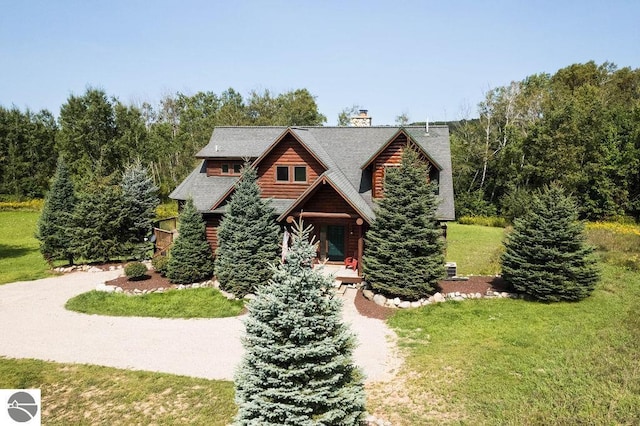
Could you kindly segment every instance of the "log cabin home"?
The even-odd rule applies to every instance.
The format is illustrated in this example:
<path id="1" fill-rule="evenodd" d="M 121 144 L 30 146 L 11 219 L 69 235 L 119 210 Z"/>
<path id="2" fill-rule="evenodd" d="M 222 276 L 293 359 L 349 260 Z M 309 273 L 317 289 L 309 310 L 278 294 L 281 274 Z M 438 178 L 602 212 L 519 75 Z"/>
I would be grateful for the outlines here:
<path id="1" fill-rule="evenodd" d="M 418 151 L 421 159 L 430 165 L 430 180 L 437 182 L 439 195 L 438 218 L 443 222 L 454 220 L 454 199 L 448 126 L 396 126 L 302 127 L 215 127 L 209 142 L 196 156 L 200 161 L 196 168 L 169 196 L 181 203 L 191 197 L 196 207 L 202 214 L 206 224 L 207 238 L 213 251 L 217 246 L 217 228 L 225 212 L 225 207 L 240 177 L 241 169 L 246 160 L 256 169 L 263 198 L 268 198 L 275 209 L 276 220 L 283 226 L 302 216 L 306 224 L 313 225 L 318 244 L 318 261 L 344 263 L 347 258 L 352 258 L 360 276 L 365 234 L 375 218 L 376 200 L 384 196 L 384 172 L 389 167 L 398 167 L 404 149 L 409 146 Z"/>

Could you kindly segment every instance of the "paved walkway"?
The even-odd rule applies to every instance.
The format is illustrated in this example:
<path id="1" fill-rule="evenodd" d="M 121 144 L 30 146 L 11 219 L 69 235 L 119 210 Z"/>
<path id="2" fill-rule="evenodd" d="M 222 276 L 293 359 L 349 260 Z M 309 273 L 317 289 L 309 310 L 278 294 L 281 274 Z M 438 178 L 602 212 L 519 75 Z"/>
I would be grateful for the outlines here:
<path id="1" fill-rule="evenodd" d="M 245 333 L 241 317 L 217 319 L 167 319 L 132 317 L 112 317 L 80 314 L 64 309 L 66 301 L 76 295 L 94 289 L 98 283 L 117 277 L 121 271 L 98 272 L 76 272 L 62 276 L 26 282 L 0 285 L 0 355 L 15 358 L 31 358 L 61 362 L 94 364 L 129 369 L 155 371 L 212 379 L 232 380 L 234 371 L 244 352 L 239 338 Z M 344 317 L 358 336 L 359 345 L 355 352 L 355 362 L 364 369 L 368 381 L 380 381 L 392 379 L 401 362 L 396 352 L 395 335 L 383 321 L 363 317 L 358 314 L 353 303 L 356 290 L 350 290 L 345 294 Z"/>

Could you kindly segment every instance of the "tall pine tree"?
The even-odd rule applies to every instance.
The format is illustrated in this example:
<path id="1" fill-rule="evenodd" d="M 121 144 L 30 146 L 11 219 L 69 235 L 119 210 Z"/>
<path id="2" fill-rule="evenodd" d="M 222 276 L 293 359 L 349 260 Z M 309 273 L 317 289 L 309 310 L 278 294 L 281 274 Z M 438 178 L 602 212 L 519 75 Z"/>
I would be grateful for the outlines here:
<path id="1" fill-rule="evenodd" d="M 51 264 L 53 260 L 68 260 L 69 264 L 73 264 L 74 259 L 72 247 L 72 233 L 74 226 L 73 217 L 76 201 L 73 185 L 64 159 L 59 157 L 56 170 L 50 190 L 46 197 L 41 215 L 38 222 L 36 237 L 40 242 L 40 250 L 46 260 Z"/>
<path id="2" fill-rule="evenodd" d="M 254 292 L 258 285 L 267 281 L 272 273 L 268 264 L 276 259 L 278 248 L 278 227 L 274 220 L 274 210 L 268 203 L 260 198 L 260 189 L 257 183 L 257 174 L 254 168 L 244 167 L 241 178 L 236 187 L 235 191 L 226 207 L 225 215 L 218 229 L 218 246 L 215 263 L 215 274 L 223 289 L 232 293 L 238 297 Z"/>
<path id="3" fill-rule="evenodd" d="M 74 215 L 73 241 L 72 245 L 75 254 L 87 261 L 108 261 L 127 254 L 126 238 L 127 220 L 127 214 L 121 189 L 118 185 L 114 184 L 112 178 L 106 178 L 101 180 L 93 182 L 80 193 Z"/>
<path id="4" fill-rule="evenodd" d="M 428 167 L 420 161 L 417 153 L 408 146 L 403 152 L 401 166 L 386 169 L 384 187 L 384 197 L 379 202 L 375 220 L 367 234 L 365 252 L 363 259 L 363 268 L 367 280 L 374 289 L 386 295 L 416 300 L 433 292 L 438 280 L 444 276 L 444 254 L 439 223 L 436 217 L 437 201 L 434 184 L 428 182 Z"/>
<path id="5" fill-rule="evenodd" d="M 293 242 L 284 262 L 273 268 L 273 279 L 258 288 L 257 297 L 249 305 L 249 315 L 246 322 L 245 354 L 236 375 L 236 398 L 239 408 L 236 425 L 356 425 L 361 424 L 364 408 L 364 393 L 361 373 L 353 364 L 354 337 L 341 318 L 341 303 L 331 292 L 332 280 L 312 268 L 312 260 L 316 254 L 315 246 L 309 242 L 310 228 L 304 229 L 302 223 L 296 223 L 293 232 Z"/>
<path id="6" fill-rule="evenodd" d="M 169 260 L 167 270 L 167 276 L 171 282 L 179 284 L 190 284 L 210 277 L 213 273 L 214 264 L 211 249 L 206 239 L 205 229 L 205 225 L 200 214 L 195 207 L 192 200 L 189 199 L 179 217 L 178 232 L 178 236 L 171 247 Z"/>
<path id="7" fill-rule="evenodd" d="M 531 207 L 525 216 L 515 221 L 513 231 L 509 236 L 505 244 L 506 250 L 502 257 L 502 277 L 517 290 L 527 294 L 538 300 L 551 302 L 556 301 L 574 301 L 588 297 L 593 290 L 599 278 L 598 270 L 595 260 L 591 255 L 592 249 L 584 244 L 583 225 L 578 219 L 577 207 L 573 200 L 565 194 L 561 186 L 553 185 L 544 190 L 541 194 L 534 196 Z"/>
<path id="8" fill-rule="evenodd" d="M 127 236 L 126 234 L 127 245 L 138 249 L 137 258 L 144 258 L 147 253 L 152 249 L 151 243 L 145 242 L 145 238 L 152 232 L 153 222 L 155 215 L 155 210 L 159 203 L 159 199 L 157 195 L 158 189 L 149 175 L 148 169 L 142 166 L 141 161 L 137 160 L 126 168 L 123 174 L 121 185 L 123 198 L 124 208 L 127 214 L 126 227 Z"/>

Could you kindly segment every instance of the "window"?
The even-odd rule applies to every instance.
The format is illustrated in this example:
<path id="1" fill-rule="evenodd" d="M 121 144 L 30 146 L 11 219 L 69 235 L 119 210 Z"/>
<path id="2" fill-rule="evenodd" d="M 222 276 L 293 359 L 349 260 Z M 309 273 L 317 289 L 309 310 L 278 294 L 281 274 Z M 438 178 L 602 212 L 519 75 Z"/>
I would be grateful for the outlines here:
<path id="1" fill-rule="evenodd" d="M 289 180 L 289 167 L 287 166 L 277 166 L 276 173 L 276 181 L 281 182 L 288 182 Z"/>
<path id="2" fill-rule="evenodd" d="M 307 166 L 287 166 L 281 165 L 276 167 L 276 182 L 283 183 L 307 183 Z"/>
<path id="3" fill-rule="evenodd" d="M 225 164 L 221 164 L 221 174 L 226 175 L 237 175 L 241 174 L 242 163 L 225 163 Z"/>
<path id="4" fill-rule="evenodd" d="M 306 167 L 304 166 L 295 166 L 294 169 L 294 181 L 297 182 L 305 182 L 307 181 L 306 172 Z"/>

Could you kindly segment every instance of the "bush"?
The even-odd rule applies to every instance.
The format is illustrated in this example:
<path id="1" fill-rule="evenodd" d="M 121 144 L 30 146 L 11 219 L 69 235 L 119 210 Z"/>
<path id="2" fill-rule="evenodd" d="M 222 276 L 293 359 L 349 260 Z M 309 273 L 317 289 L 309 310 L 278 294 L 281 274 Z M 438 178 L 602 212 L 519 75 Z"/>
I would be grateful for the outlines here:
<path id="1" fill-rule="evenodd" d="M 475 225 L 491 227 L 505 228 L 509 224 L 505 218 L 493 216 L 490 217 L 486 216 L 465 216 L 458 219 L 458 223 L 465 225 Z"/>
<path id="2" fill-rule="evenodd" d="M 44 203 L 44 199 L 34 199 L 27 201 L 0 201 L 0 211 L 41 211 L 43 207 Z"/>
<path id="3" fill-rule="evenodd" d="M 143 279 L 147 273 L 147 269 L 146 265 L 140 262 L 133 262 L 126 265 L 124 269 L 125 274 L 129 279 L 131 281 L 135 281 Z"/>
<path id="4" fill-rule="evenodd" d="M 152 265 L 155 271 L 159 273 L 162 277 L 166 276 L 169 260 L 168 256 L 161 255 L 157 255 L 152 258 Z"/>
<path id="5" fill-rule="evenodd" d="M 497 213 L 496 207 L 492 204 L 483 198 L 483 193 L 480 189 L 472 192 L 465 192 L 456 194 L 455 201 L 455 209 L 458 217 L 469 216 L 495 216 Z"/>

